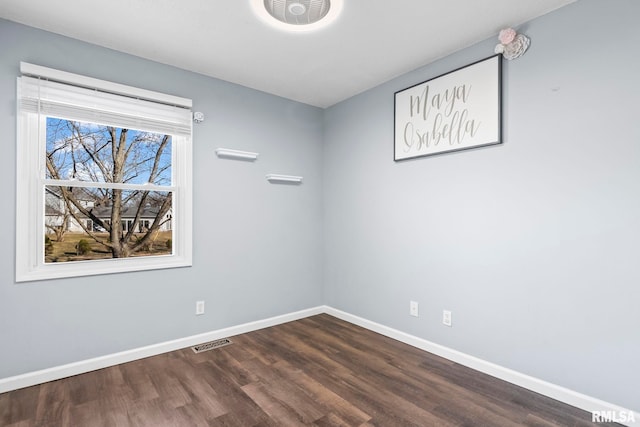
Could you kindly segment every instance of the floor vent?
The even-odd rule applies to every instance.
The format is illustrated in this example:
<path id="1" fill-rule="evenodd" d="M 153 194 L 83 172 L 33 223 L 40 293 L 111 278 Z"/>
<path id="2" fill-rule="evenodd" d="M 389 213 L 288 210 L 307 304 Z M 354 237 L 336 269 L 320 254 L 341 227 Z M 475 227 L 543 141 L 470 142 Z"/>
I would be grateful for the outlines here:
<path id="1" fill-rule="evenodd" d="M 201 344 L 191 347 L 195 353 L 199 353 L 210 350 L 222 347 L 233 343 L 231 340 L 224 338 L 226 339 L 221 339 Z"/>

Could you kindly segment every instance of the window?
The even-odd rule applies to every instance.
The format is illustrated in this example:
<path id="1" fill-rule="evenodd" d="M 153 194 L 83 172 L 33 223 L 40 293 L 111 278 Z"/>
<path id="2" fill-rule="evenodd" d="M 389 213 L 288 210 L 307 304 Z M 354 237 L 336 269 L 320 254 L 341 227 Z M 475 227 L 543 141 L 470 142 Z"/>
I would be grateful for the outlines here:
<path id="1" fill-rule="evenodd" d="M 16 233 L 16 280 L 21 281 L 186 266 L 191 264 L 191 100 L 184 99 L 22 63 L 22 76 L 18 78 L 17 216 Z"/>

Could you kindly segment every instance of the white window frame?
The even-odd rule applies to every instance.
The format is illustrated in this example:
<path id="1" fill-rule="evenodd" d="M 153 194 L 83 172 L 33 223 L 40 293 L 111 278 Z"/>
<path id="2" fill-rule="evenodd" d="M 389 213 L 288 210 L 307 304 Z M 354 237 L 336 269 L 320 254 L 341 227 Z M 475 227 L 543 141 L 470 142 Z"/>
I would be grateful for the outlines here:
<path id="1" fill-rule="evenodd" d="M 26 63 L 20 63 L 22 76 L 17 79 L 17 166 L 16 229 L 16 282 L 27 281 L 192 266 L 192 100 L 132 87 Z M 115 121 L 107 124 L 120 127 L 117 116 L 121 114 L 126 123 L 135 120 L 141 123 L 151 123 L 151 128 L 139 129 L 155 131 L 173 126 L 177 132 L 163 131 L 172 135 L 172 182 L 170 186 L 147 185 L 145 190 L 173 192 L 172 208 L 173 254 L 164 255 L 55 263 L 45 263 L 44 253 L 45 225 L 45 185 L 83 186 L 83 182 L 71 181 L 54 181 L 46 179 L 44 161 L 46 149 L 46 124 L 47 114 L 42 112 L 39 88 L 37 95 L 37 108 L 33 107 L 34 97 L 27 94 L 34 78 L 62 93 L 69 87 L 70 99 L 55 99 L 53 103 L 66 104 L 73 112 L 76 92 L 80 100 L 87 93 L 96 94 L 96 99 L 88 109 L 116 116 Z M 105 183 L 104 187 L 116 187 L 126 189 L 127 184 L 113 184 Z M 81 118 L 70 116 L 64 118 L 71 120 L 81 120 Z"/>

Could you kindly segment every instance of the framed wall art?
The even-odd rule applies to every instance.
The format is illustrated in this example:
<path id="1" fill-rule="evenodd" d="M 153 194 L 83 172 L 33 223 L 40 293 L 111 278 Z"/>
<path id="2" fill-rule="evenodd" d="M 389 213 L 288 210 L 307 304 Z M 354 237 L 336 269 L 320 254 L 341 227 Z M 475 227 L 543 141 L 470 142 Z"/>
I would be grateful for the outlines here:
<path id="1" fill-rule="evenodd" d="M 397 161 L 502 143 L 501 117 L 502 55 L 495 55 L 413 86 L 395 93 L 394 106 L 395 119 L 394 128 L 394 160 Z"/>

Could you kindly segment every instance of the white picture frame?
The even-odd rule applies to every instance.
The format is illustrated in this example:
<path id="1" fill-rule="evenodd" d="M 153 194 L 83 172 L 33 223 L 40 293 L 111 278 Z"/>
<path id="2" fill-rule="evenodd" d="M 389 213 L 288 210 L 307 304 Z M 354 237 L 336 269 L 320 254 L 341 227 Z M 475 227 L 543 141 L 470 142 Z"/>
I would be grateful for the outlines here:
<path id="1" fill-rule="evenodd" d="M 495 55 L 399 91 L 394 94 L 394 160 L 398 161 L 502 143 L 501 104 L 502 80 L 502 55 Z"/>

